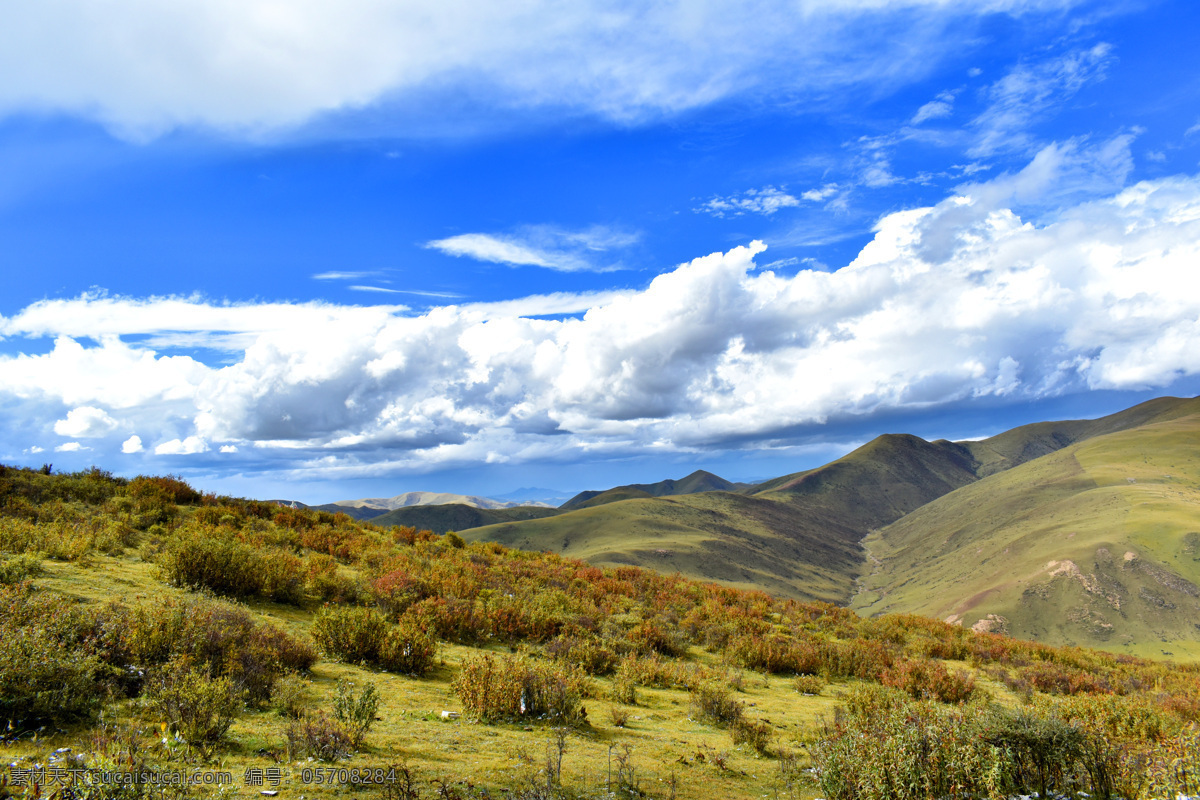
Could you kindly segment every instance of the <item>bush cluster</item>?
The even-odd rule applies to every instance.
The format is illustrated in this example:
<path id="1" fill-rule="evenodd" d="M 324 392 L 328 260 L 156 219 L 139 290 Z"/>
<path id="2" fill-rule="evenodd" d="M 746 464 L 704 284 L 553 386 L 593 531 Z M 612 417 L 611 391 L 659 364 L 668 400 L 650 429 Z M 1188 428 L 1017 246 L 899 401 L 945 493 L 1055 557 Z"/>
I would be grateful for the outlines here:
<path id="1" fill-rule="evenodd" d="M 592 694 L 583 672 L 565 666 L 521 657 L 508 656 L 498 659 L 489 653 L 466 657 L 452 687 L 468 714 L 483 721 L 523 717 L 554 719 L 569 723 L 581 722 L 586 716 L 582 703 L 583 696 Z"/>
<path id="2" fill-rule="evenodd" d="M 1194 727 L 1182 728 L 1144 703 L 1113 696 L 1081 696 L 1063 704 L 1045 699 L 1020 708 L 949 706 L 933 701 L 914 701 L 900 691 L 883 687 L 864 687 L 847 696 L 847 709 L 809 743 L 820 788 L 830 800 L 870 800 L 945 797 L 1073 796 L 1080 793 L 1103 800 L 1140 797 L 1149 790 L 1156 797 L 1169 797 L 1195 789 L 1197 756 L 1186 747 L 1200 741 Z"/>
<path id="3" fill-rule="evenodd" d="M 93 715 L 108 697 L 140 695 L 147 675 L 153 684 L 169 674 L 181 678 L 183 673 L 168 665 L 186 662 L 190 669 L 211 678 L 227 679 L 239 697 L 256 704 L 268 701 L 277 678 L 287 670 L 306 671 L 316 660 L 314 648 L 272 627 L 254 623 L 245 609 L 202 598 L 128 606 L 116 604 L 100 607 L 76 603 L 27 583 L 0 587 L 0 705 L 0 721 L 29 724 L 40 721 L 68 722 Z"/>
<path id="4" fill-rule="evenodd" d="M 939 661 L 924 659 L 906 659 L 896 663 L 893 667 L 884 670 L 880 677 L 881 684 L 901 690 L 915 699 L 924 699 L 947 703 L 962 703 L 970 699 L 975 690 L 975 680 L 973 676 L 958 672 L 951 672 Z"/>
<path id="5" fill-rule="evenodd" d="M 351 607 L 326 606 L 317 614 L 312 627 L 312 634 L 319 647 L 329 654 L 352 663 L 370 663 L 389 671 L 417 676 L 425 675 L 435 664 L 437 655 L 436 641 L 407 618 L 397 624 L 392 624 L 374 610 Z"/>

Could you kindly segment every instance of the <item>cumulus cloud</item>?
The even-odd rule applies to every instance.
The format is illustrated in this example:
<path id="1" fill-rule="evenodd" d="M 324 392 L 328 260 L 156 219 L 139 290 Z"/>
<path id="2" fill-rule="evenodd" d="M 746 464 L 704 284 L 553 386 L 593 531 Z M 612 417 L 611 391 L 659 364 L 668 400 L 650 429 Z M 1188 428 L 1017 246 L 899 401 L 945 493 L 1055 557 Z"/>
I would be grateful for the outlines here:
<path id="1" fill-rule="evenodd" d="M 56 421 L 54 425 L 54 432 L 59 435 L 74 438 L 96 438 L 105 436 L 115 430 L 118 426 L 118 422 L 101 409 L 90 406 L 82 406 L 69 411 L 65 419 Z"/>
<path id="2" fill-rule="evenodd" d="M 756 266 L 765 247 L 759 242 L 682 263 L 639 289 L 604 294 L 550 296 L 509 303 L 435 307 L 422 314 L 392 307 L 297 306 L 288 314 L 268 311 L 237 358 L 201 362 L 122 340 L 115 330 L 85 343 L 68 335 L 84 318 L 115 327 L 114 299 L 61 301 L 57 327 L 50 306 L 41 304 L 20 324 L 58 338 L 49 353 L 0 357 L 0 395 L 30 407 L 119 408 L 156 442 L 155 454 L 203 457 L 223 441 L 319 475 L 377 474 L 392 469 L 644 452 L 795 444 L 798 430 L 824 421 L 899 409 L 935 408 L 975 397 L 1038 398 L 1091 389 L 1149 389 L 1200 372 L 1200 296 L 1182 291 L 1200 260 L 1200 176 L 1177 176 L 1120 187 L 1129 142 L 1062 142 L 1044 148 L 1024 170 L 965 185 L 937 205 L 892 213 L 879 220 L 872 240 L 841 269 L 801 269 L 783 274 Z M 155 302 L 119 301 L 127 329 L 144 333 L 164 316 Z M 188 318 L 197 324 L 229 312 L 196 299 Z M 1013 210 L 1048 195 L 1032 217 Z M 572 309 L 568 318 L 536 318 L 551 308 Z M 1087 188 L 1087 197 L 1063 189 L 1066 183 Z"/>
<path id="3" fill-rule="evenodd" d="M 604 226 L 596 226 L 576 231 L 566 230 L 552 226 L 528 226 L 513 234 L 468 233 L 428 242 L 425 246 L 455 257 L 468 257 L 476 260 L 512 266 L 533 266 L 562 271 L 607 271 L 621 268 L 619 263 L 600 258 L 603 253 L 628 247 L 638 240 L 638 234 Z"/>
<path id="4" fill-rule="evenodd" d="M 156 455 L 190 455 L 208 452 L 209 446 L 205 440 L 196 436 L 189 436 L 183 439 L 175 439 L 164 442 L 156 446 L 154 451 Z"/>
<path id="5" fill-rule="evenodd" d="M 715 196 L 694 211 L 708 213 L 716 217 L 739 216 L 747 212 L 770 216 L 783 208 L 797 206 L 801 203 L 797 198 L 773 186 L 767 186 L 760 189 L 750 189 L 741 194 L 723 198 Z"/>
<path id="6" fill-rule="evenodd" d="M 143 444 L 141 438 L 136 435 L 132 435 L 122 443 L 121 452 L 127 454 L 139 453 L 143 451 Z"/>
<path id="7" fill-rule="evenodd" d="M 821 202 L 830 198 L 839 192 L 839 185 L 836 183 L 827 183 L 820 187 L 808 190 L 801 194 L 801 198 L 813 202 Z"/>
<path id="8" fill-rule="evenodd" d="M 89 450 L 90 448 L 84 446 L 78 442 L 69 442 L 59 445 L 54 448 L 55 452 L 61 452 L 68 453 Z"/>
<path id="9" fill-rule="evenodd" d="M 400 102 L 416 110 L 438 92 L 467 93 L 479 105 L 525 108 L 541 106 L 565 107 L 624 121 L 696 107 L 742 91 L 823 90 L 855 83 L 897 82 L 925 74 L 930 56 L 954 48 L 922 46 L 915 37 L 937 37 L 963 20 L 1003 11 L 1017 15 L 1061 8 L 1066 0 L 980 0 L 950 4 L 940 0 L 765 0 L 751 9 L 731 0 L 701 4 L 574 2 L 487 3 L 474 0 L 311 1 L 286 5 L 262 0 L 178 0 L 169 4 L 130 0 L 100 5 L 79 0 L 24 4 L 8 8 L 0 35 L 0 112 L 64 111 L 96 118 L 128 137 L 148 137 L 179 125 L 201 125 L 236 132 L 255 132 L 303 123 L 320 113 Z M 881 20 L 903 25 L 904 38 Z"/>

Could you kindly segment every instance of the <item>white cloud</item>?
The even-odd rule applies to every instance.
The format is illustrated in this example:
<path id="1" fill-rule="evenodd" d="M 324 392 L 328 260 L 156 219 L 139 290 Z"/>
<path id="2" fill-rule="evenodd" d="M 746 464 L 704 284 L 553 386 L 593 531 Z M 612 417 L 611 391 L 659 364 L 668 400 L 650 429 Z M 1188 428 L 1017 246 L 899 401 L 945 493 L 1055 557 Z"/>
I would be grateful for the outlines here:
<path id="1" fill-rule="evenodd" d="M 97 118 L 125 136 L 146 138 L 179 125 L 199 125 L 244 134 L 295 125 L 325 113 L 397 104 L 411 116 L 441 92 L 468 95 L 473 105 L 511 108 L 564 107 L 623 121 L 694 108 L 740 92 L 789 90 L 819 92 L 846 85 L 902 82 L 925 75 L 931 57 L 955 48 L 930 45 L 948 31 L 965 38 L 963 18 L 985 19 L 996 12 L 1018 15 L 1059 9 L 1067 0 L 979 0 L 950 4 L 942 0 L 765 0 L 748 11 L 743 3 L 726 0 L 703 4 L 574 2 L 485 3 L 474 0 L 382 0 L 377 2 L 320 0 L 283 4 L 262 0 L 179 0 L 169 3 L 127 0 L 99 5 L 80 0 L 12 5 L 0 30 L 0 113 L 62 111 Z"/>
<path id="2" fill-rule="evenodd" d="M 46 449 L 36 445 L 30 447 L 25 450 L 26 453 L 33 454 L 43 453 Z"/>
<path id="3" fill-rule="evenodd" d="M 827 183 L 818 188 L 811 189 L 806 191 L 801 194 L 801 198 L 813 202 L 821 202 L 828 199 L 838 193 L 839 189 L 839 185 L 835 183 Z"/>
<path id="4" fill-rule="evenodd" d="M 202 438 L 195 436 L 189 436 L 184 439 L 174 439 L 157 445 L 154 451 L 156 455 L 186 455 L 206 453 L 209 449 L 207 442 Z"/>
<path id="5" fill-rule="evenodd" d="M 561 271 L 607 271 L 620 268 L 620 264 L 596 259 L 602 253 L 627 247 L 639 240 L 637 234 L 603 226 L 596 226 L 576 231 L 565 230 L 552 226 L 528 226 L 513 234 L 468 233 L 428 242 L 425 246 L 455 257 L 468 257 L 476 260 L 513 266 L 534 266 Z"/>
<path id="6" fill-rule="evenodd" d="M 132 435 L 127 440 L 122 443 L 121 452 L 127 454 L 131 454 L 141 452 L 143 451 L 143 444 L 141 438 L 136 435 Z"/>
<path id="7" fill-rule="evenodd" d="M 90 448 L 84 446 L 78 442 L 67 442 L 54 448 L 54 452 L 79 452 L 89 450 Z"/>
<path id="8" fill-rule="evenodd" d="M 74 438 L 96 438 L 105 436 L 115 430 L 118 426 L 118 422 L 101 409 L 90 406 L 81 406 L 68 412 L 66 419 L 56 421 L 54 425 L 54 432 L 59 435 Z"/>
<path id="9" fill-rule="evenodd" d="M 946 118 L 952 116 L 955 98 L 953 94 L 948 92 L 942 92 L 936 99 L 921 106 L 912 119 L 912 124 L 916 125 L 932 119 Z"/>
<path id="10" fill-rule="evenodd" d="M 1139 389 L 1170 385 L 1179 376 L 1200 373 L 1200 296 L 1184 291 L 1200 258 L 1200 176 L 1179 176 L 1122 187 L 1131 138 L 1067 142 L 1046 146 L 1023 170 L 965 186 L 935 206 L 892 213 L 878 221 L 874 237 L 848 266 L 778 273 L 756 268 L 761 243 L 695 259 L 655 278 L 642 289 L 591 295 L 551 295 L 501 303 L 436 307 L 422 314 L 392 307 L 297 306 L 288 314 L 269 306 L 236 359 L 187 360 L 118 338 L 113 329 L 121 322 L 144 335 L 168 317 L 157 304 L 179 309 L 178 301 L 114 301 L 96 297 L 41 305 L 13 317 L 42 335 L 60 336 L 49 353 L 0 357 L 0 396 L 34 420 L 62 406 L 121 408 L 121 420 L 159 443 L 154 452 L 215 459 L 208 442 L 237 442 L 260 457 L 322 474 L 578 456 L 794 443 L 797 427 L 884 410 L 938 407 L 979 396 L 1030 399 L 1089 389 Z M 111 331 L 85 345 L 55 329 L 76 331 L 87 318 Z M 227 309 L 195 300 L 186 320 L 224 319 Z M 1012 209 L 1033 203 L 1040 213 L 1024 218 Z"/>
<path id="11" fill-rule="evenodd" d="M 1086 84 L 1103 79 L 1108 66 L 1112 63 L 1111 46 L 1104 42 L 1087 49 L 1040 62 L 1020 65 L 988 88 L 989 106 L 971 122 L 978 132 L 976 142 L 968 152 L 973 157 L 988 156 L 1000 152 L 1027 151 L 1035 144 L 1028 128 L 1038 116 L 1051 110 L 1079 91 Z"/>
<path id="12" fill-rule="evenodd" d="M 360 280 L 366 278 L 378 277 L 380 273 L 376 271 L 328 271 L 312 275 L 312 279 L 322 281 L 345 280 Z"/>
<path id="13" fill-rule="evenodd" d="M 739 216 L 748 212 L 769 216 L 786 207 L 794 207 L 800 204 L 797 198 L 773 186 L 767 186 L 760 189 L 750 189 L 739 195 L 734 195 L 724 198 L 714 197 L 695 210 L 698 213 L 708 213 L 716 217 Z"/>
<path id="14" fill-rule="evenodd" d="M 234 453 L 238 452 L 238 447 L 234 445 L 222 445 L 219 449 L 219 453 Z"/>

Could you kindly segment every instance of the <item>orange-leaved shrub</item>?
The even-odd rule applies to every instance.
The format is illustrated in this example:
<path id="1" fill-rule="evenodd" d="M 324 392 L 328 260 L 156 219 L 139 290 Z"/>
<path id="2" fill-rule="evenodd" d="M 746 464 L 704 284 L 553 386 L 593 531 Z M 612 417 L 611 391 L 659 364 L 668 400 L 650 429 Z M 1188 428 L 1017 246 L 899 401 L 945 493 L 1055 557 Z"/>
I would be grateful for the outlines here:
<path id="1" fill-rule="evenodd" d="M 975 690 L 975 680 L 973 676 L 963 673 L 949 671 L 942 662 L 927 659 L 913 660 L 905 659 L 884 670 L 880 677 L 880 683 L 903 691 L 915 699 L 923 699 L 946 703 L 961 703 L 969 700 Z"/>

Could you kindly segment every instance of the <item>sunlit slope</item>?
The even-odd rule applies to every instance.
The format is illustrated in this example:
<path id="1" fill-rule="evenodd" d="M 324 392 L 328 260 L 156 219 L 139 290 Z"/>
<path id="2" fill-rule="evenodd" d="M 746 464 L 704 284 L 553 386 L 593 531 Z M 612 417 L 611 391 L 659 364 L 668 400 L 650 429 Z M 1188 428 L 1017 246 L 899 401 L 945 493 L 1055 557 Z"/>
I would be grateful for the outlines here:
<path id="1" fill-rule="evenodd" d="M 369 520 L 372 524 L 384 527 L 396 525 L 430 530 L 438 534 L 504 522 L 532 519 L 559 514 L 558 509 L 534 506 L 522 506 L 494 509 L 481 508 L 459 503 L 446 504 L 409 506 L 392 510 Z"/>
<path id="2" fill-rule="evenodd" d="M 743 587 L 753 587 L 786 596 L 846 603 L 864 563 L 858 542 L 869 529 L 883 525 L 957 486 L 974 479 L 967 456 L 958 445 L 929 443 L 912 436 L 883 436 L 830 465 L 772 483 L 768 491 L 751 496 L 727 492 L 707 492 L 662 498 L 636 497 L 573 510 L 554 517 L 507 525 L 495 525 L 462 533 L 468 539 L 497 541 L 513 547 L 560 552 L 598 565 L 634 564 Z"/>
<path id="3" fill-rule="evenodd" d="M 732 483 L 704 470 L 698 470 L 681 479 L 677 480 L 668 479 L 651 484 L 632 484 L 615 487 L 606 491 L 597 491 L 591 490 L 580 493 L 560 506 L 564 510 L 598 505 L 619 500 L 648 496 L 657 497 L 713 491 L 736 491 L 744 485 Z"/>
<path id="4" fill-rule="evenodd" d="M 994 628 L 1022 637 L 1146 653 L 1200 654 L 1200 412 L 1195 400 L 1166 403 L 1151 419 L 1161 420 L 1124 431 L 1097 436 L 956 490 L 870 535 L 865 542 L 875 570 L 863 580 L 852 606 L 862 612 L 909 611 Z"/>
<path id="5" fill-rule="evenodd" d="M 688 577 L 765 590 L 783 596 L 845 602 L 862 559 L 854 539 L 828 535 L 830 521 L 796 518 L 789 508 L 777 502 L 722 492 L 670 497 L 629 499 L 576 510 L 552 517 L 513 524 L 495 525 L 462 532 L 465 539 L 494 541 L 521 549 L 554 551 L 598 565 L 639 565 L 667 573 L 679 572 Z"/>

